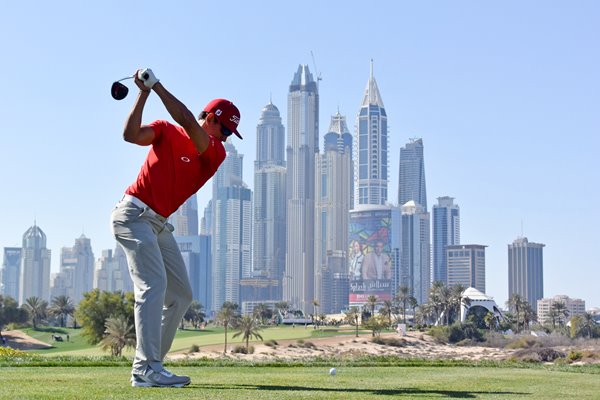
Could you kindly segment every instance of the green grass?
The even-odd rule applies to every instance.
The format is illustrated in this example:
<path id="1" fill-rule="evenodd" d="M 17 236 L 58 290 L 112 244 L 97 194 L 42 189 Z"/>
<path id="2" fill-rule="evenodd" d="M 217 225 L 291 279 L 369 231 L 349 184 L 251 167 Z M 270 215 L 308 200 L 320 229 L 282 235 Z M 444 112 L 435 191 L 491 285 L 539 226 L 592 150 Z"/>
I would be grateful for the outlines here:
<path id="1" fill-rule="evenodd" d="M 577 373 L 541 368 L 502 368 L 455 366 L 379 367 L 366 367 L 338 366 L 338 376 L 329 376 L 329 365 L 317 367 L 306 366 L 294 367 L 236 366 L 227 367 L 203 366 L 173 366 L 174 372 L 191 376 L 193 384 L 183 389 L 135 388 L 129 386 L 130 367 L 3 367 L 0 376 L 0 399 L 188 399 L 192 398 L 215 399 L 384 399 L 395 398 L 418 399 L 442 399 L 455 398 L 478 399 L 549 399 L 562 398 L 597 399 L 600 385 L 597 374 Z"/>
<path id="2" fill-rule="evenodd" d="M 52 333 L 49 328 L 40 328 L 36 330 L 30 328 L 22 330 L 28 335 L 38 340 L 48 343 L 54 347 L 49 349 L 29 351 L 36 354 L 65 356 L 98 356 L 107 355 L 97 346 L 88 345 L 85 337 L 81 336 L 82 329 L 60 328 L 55 328 L 65 341 L 61 342 L 54 342 L 51 337 Z M 332 328 L 314 329 L 310 326 L 306 327 L 300 326 L 295 327 L 289 326 L 278 326 L 264 329 L 260 332 L 265 342 L 270 339 L 279 340 L 291 340 L 315 338 L 342 335 L 354 335 L 355 331 L 351 329 L 342 329 Z M 193 345 L 204 346 L 222 344 L 224 340 L 224 329 L 220 327 L 209 327 L 209 329 L 201 330 L 186 329 L 177 331 L 176 337 L 171 348 L 171 352 L 180 352 L 189 350 Z M 228 329 L 228 345 L 234 346 L 242 343 L 241 337 L 233 338 L 236 330 Z M 133 350 L 124 350 L 123 355 L 128 356 L 133 356 Z M 66 341 L 66 334 L 69 334 L 69 342 Z M 369 332 L 367 331 L 359 330 L 360 334 Z"/>

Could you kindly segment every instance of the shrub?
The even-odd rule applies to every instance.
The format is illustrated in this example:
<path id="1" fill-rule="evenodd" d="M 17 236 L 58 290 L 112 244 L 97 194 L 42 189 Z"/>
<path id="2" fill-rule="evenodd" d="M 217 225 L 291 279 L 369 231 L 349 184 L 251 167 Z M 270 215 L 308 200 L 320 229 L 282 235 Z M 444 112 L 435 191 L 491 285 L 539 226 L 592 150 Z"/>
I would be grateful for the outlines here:
<path id="1" fill-rule="evenodd" d="M 526 349 L 534 347 L 540 347 L 541 345 L 536 338 L 523 336 L 509 343 L 505 346 L 508 349 Z"/>
<path id="2" fill-rule="evenodd" d="M 375 337 L 370 340 L 374 343 L 381 345 L 385 345 L 395 347 L 405 347 L 407 342 L 403 339 L 395 338 L 387 338 Z"/>
<path id="3" fill-rule="evenodd" d="M 269 347 L 276 348 L 278 344 L 278 342 L 276 340 L 272 339 L 265 341 L 264 344 Z"/>
<path id="4" fill-rule="evenodd" d="M 188 353 L 195 353 L 200 352 L 200 348 L 199 345 L 195 344 L 193 344 L 188 351 Z"/>
<path id="5" fill-rule="evenodd" d="M 579 351 L 575 350 L 571 350 L 567 356 L 567 359 L 572 362 L 580 360 L 583 358 L 583 353 Z"/>
<path id="6" fill-rule="evenodd" d="M 243 354 L 253 354 L 254 352 L 254 348 L 253 346 L 249 346 L 247 350 L 245 346 L 238 345 L 237 347 L 236 345 L 232 351 L 232 353 Z"/>

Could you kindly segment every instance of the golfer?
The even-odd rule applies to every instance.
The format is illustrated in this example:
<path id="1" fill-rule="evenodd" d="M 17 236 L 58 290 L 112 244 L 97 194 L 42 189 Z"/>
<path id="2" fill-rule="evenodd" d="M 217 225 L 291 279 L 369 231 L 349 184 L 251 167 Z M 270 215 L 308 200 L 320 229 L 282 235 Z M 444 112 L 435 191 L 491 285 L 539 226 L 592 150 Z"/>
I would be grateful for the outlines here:
<path id="1" fill-rule="evenodd" d="M 184 262 L 177 244 L 172 234 L 173 226 L 167 222 L 167 218 L 212 177 L 226 156 L 223 142 L 233 134 L 242 137 L 237 130 L 240 119 L 239 109 L 231 102 L 222 98 L 210 101 L 197 120 L 190 111 L 161 84 L 150 69 L 136 70 L 135 82 L 140 90 L 132 110 L 126 120 L 123 135 L 125 141 L 151 148 L 135 182 L 127 188 L 123 197 L 112 212 L 111 218 L 113 234 L 126 253 L 130 274 L 134 283 L 135 304 L 134 313 L 137 343 L 135 357 L 133 362 L 131 384 L 135 387 L 182 387 L 190 384 L 190 377 L 172 374 L 163 367 L 163 360 L 170 348 L 178 326 L 192 300 L 192 292 Z M 156 93 L 177 125 L 164 120 L 157 120 L 148 125 L 142 125 L 142 112 L 152 90 Z"/>

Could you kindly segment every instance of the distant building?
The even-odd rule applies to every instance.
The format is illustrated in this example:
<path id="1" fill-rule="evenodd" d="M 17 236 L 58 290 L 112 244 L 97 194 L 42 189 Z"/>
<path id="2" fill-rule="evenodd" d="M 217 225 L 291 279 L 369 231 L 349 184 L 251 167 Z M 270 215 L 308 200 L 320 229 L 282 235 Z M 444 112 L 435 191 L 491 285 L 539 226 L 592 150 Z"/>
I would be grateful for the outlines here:
<path id="1" fill-rule="evenodd" d="M 401 226 L 402 232 L 401 236 L 402 244 L 400 254 L 401 254 L 400 269 L 400 284 L 408 286 L 412 295 L 414 296 L 418 304 L 423 304 L 427 302 L 429 298 L 429 292 L 431 280 L 431 273 L 430 254 L 431 250 L 430 237 L 430 214 L 419 204 L 412 200 L 401 206 L 402 221 Z"/>
<path id="2" fill-rule="evenodd" d="M 398 201 L 398 205 L 403 205 L 412 200 L 416 203 L 422 206 L 425 211 L 428 211 L 426 188 L 424 160 L 424 148 L 422 139 L 418 138 L 416 139 L 411 139 L 405 146 L 400 149 L 399 166 Z"/>
<path id="3" fill-rule="evenodd" d="M 19 282 L 21 263 L 22 248 L 16 247 L 5 247 L 4 250 L 2 268 L 0 272 L 0 293 L 4 296 L 13 298 L 15 301 L 19 299 Z"/>
<path id="4" fill-rule="evenodd" d="M 292 309 L 301 310 L 305 313 L 311 313 L 314 296 L 314 239 L 315 193 L 315 159 L 319 152 L 319 96 L 317 84 L 307 65 L 299 65 L 290 85 L 288 94 L 287 154 L 287 163 L 286 188 L 287 192 L 286 235 L 286 259 L 283 283 L 283 300 L 288 302 Z"/>
<path id="5" fill-rule="evenodd" d="M 370 70 L 370 75 L 356 121 L 357 130 L 355 138 L 354 176 L 355 180 L 355 191 L 354 208 L 363 205 L 386 205 L 388 198 L 388 170 L 389 166 L 388 147 L 388 133 L 387 114 L 373 72 L 373 63 L 371 59 Z"/>
<path id="6" fill-rule="evenodd" d="M 586 312 L 585 307 L 585 300 L 571 298 L 565 295 L 558 295 L 551 298 L 542 298 L 537 301 L 537 316 L 538 322 L 542 325 L 551 322 L 552 317 L 551 315 L 551 311 L 555 303 L 563 303 L 568 312 L 567 321 L 572 317 L 582 315 Z"/>
<path id="7" fill-rule="evenodd" d="M 535 243 L 529 242 L 526 237 L 519 237 L 513 243 L 508 245 L 508 288 L 509 286 L 508 296 L 509 300 L 514 293 L 518 294 L 530 304 L 533 310 L 537 310 L 537 301 L 543 297 L 543 250 L 544 244 Z"/>
<path id="8" fill-rule="evenodd" d="M 212 307 L 212 269 L 211 236 L 207 235 L 193 235 L 191 236 L 175 236 L 176 243 L 177 242 L 184 260 L 192 289 L 192 298 L 203 306 L 206 311 L 214 310 Z"/>
<path id="9" fill-rule="evenodd" d="M 316 157 L 315 180 L 315 197 L 314 246 L 315 250 L 314 269 L 314 299 L 321 304 L 320 310 L 325 313 L 339 313 L 343 307 L 335 310 L 323 306 L 323 302 L 336 308 L 348 303 L 347 249 L 348 241 L 348 230 L 352 177 L 351 144 L 348 139 L 345 143 L 344 138 L 350 136 L 345 127 L 345 118 L 338 113 L 332 117 L 329 131 L 324 137 L 324 152 Z M 332 299 L 330 290 L 338 285 L 345 285 L 345 291 L 337 292 L 340 298 Z M 333 130 L 341 128 L 344 133 L 341 134 Z"/>
<path id="10" fill-rule="evenodd" d="M 36 297 L 49 302 L 50 300 L 50 281 L 51 259 L 51 252 L 46 246 L 47 239 L 45 233 L 35 224 L 27 230 L 23 236 L 23 241 L 21 257 L 21 266 L 19 282 L 19 293 L 18 304 L 23 305 L 29 297 Z"/>
<path id="11" fill-rule="evenodd" d="M 83 235 L 76 239 L 74 247 L 63 247 L 61 251 L 61 256 L 60 271 L 55 277 L 51 290 L 51 297 L 64 296 L 68 297 L 76 304 L 83 299 L 83 294 L 92 290 L 94 281 L 94 267 L 95 263 L 94 256 L 91 246 L 91 240 Z"/>
<path id="12" fill-rule="evenodd" d="M 115 250 L 107 249 L 102 251 L 101 257 L 96 260 L 95 266 L 93 287 L 103 291 L 113 292 L 117 291 L 126 292 L 133 292 L 133 283 L 129 274 L 127 262 L 125 254 L 121 246 L 117 244 Z"/>
<path id="13" fill-rule="evenodd" d="M 197 195 L 193 194 L 180 206 L 178 210 L 169 217 L 170 222 L 174 228 L 173 235 L 181 237 L 184 236 L 194 236 L 198 235 L 199 231 L 198 206 L 197 205 Z"/>
<path id="14" fill-rule="evenodd" d="M 447 285 L 450 286 L 461 284 L 467 288 L 471 287 L 485 294 L 485 245 L 465 244 L 459 245 L 446 246 L 447 272 Z"/>
<path id="15" fill-rule="evenodd" d="M 445 196 L 437 198 L 438 204 L 433 206 L 432 211 L 433 264 L 432 266 L 433 274 L 433 281 L 438 281 L 448 285 L 448 277 L 446 251 L 446 246 L 456 245 L 460 244 L 460 210 L 458 205 L 454 203 L 452 197 Z"/>

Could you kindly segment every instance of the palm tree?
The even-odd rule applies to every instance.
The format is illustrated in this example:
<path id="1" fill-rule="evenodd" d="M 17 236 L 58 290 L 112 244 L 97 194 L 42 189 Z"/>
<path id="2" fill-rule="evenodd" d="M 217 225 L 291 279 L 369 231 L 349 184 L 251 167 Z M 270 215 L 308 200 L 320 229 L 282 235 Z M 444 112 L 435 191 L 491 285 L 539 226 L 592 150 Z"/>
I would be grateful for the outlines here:
<path id="1" fill-rule="evenodd" d="M 75 308 L 72 301 L 69 297 L 64 295 L 53 297 L 49 311 L 50 315 L 56 316 L 60 318 L 60 327 L 66 327 L 66 319 L 74 314 Z"/>
<path id="2" fill-rule="evenodd" d="M 239 306 L 237 304 L 227 301 L 223 303 L 223 304 L 221 309 L 217 315 L 217 321 L 222 324 L 223 324 L 224 328 L 225 341 L 224 344 L 224 355 L 227 351 L 227 331 L 229 326 L 235 324 L 235 323 L 239 316 L 238 310 Z"/>
<path id="3" fill-rule="evenodd" d="M 429 296 L 429 302 L 432 306 L 435 311 L 436 317 L 436 325 L 442 322 L 442 315 L 444 318 L 447 325 L 448 321 L 448 312 L 450 304 L 450 291 L 444 283 L 440 281 L 434 281 L 430 289 Z"/>
<path id="4" fill-rule="evenodd" d="M 128 323 L 127 318 L 123 316 L 111 317 L 106 320 L 105 327 L 106 328 L 104 336 L 99 344 L 103 350 L 111 349 L 111 355 L 114 357 L 119 357 L 122 355 L 122 351 L 124 347 L 134 348 L 136 344 L 136 338 L 134 328 L 134 326 Z"/>
<path id="5" fill-rule="evenodd" d="M 390 300 L 384 300 L 381 309 L 379 310 L 380 314 L 385 316 L 387 317 L 388 327 L 391 327 L 392 323 L 393 302 Z"/>
<path id="6" fill-rule="evenodd" d="M 357 306 L 352 306 L 346 313 L 346 317 L 348 321 L 350 324 L 355 326 L 356 330 L 356 337 L 358 337 L 358 331 L 360 315 L 360 311 Z"/>
<path id="7" fill-rule="evenodd" d="M 378 302 L 378 300 L 377 296 L 373 295 L 369 295 L 367 299 L 367 301 L 365 305 L 369 307 L 370 311 L 370 316 L 374 316 L 375 314 L 375 308 Z"/>
<path id="8" fill-rule="evenodd" d="M 484 317 L 484 321 L 486 325 L 490 330 L 490 331 L 494 330 L 498 323 L 498 316 L 496 316 L 496 314 L 492 312 L 488 312 Z"/>
<path id="9" fill-rule="evenodd" d="M 267 319 L 271 318 L 272 316 L 272 310 L 264 303 L 259 303 L 254 307 L 253 312 L 253 316 L 260 321 L 261 325 L 265 325 Z"/>
<path id="10" fill-rule="evenodd" d="M 200 302 L 196 301 L 192 301 L 182 320 L 181 325 L 182 330 L 183 328 L 183 322 L 184 320 L 192 323 L 193 326 L 196 327 L 203 322 L 206 316 L 204 312 L 204 307 Z"/>
<path id="11" fill-rule="evenodd" d="M 249 340 L 253 337 L 257 339 L 263 340 L 262 336 L 258 333 L 260 330 L 260 324 L 258 320 L 252 316 L 245 315 L 238 320 L 236 327 L 239 331 L 233 335 L 233 339 L 241 335 L 242 335 L 242 339 L 246 341 L 246 355 L 249 351 Z"/>
<path id="12" fill-rule="evenodd" d="M 402 313 L 403 319 L 403 323 L 406 324 L 406 311 L 409 305 L 416 305 L 416 299 L 412 295 L 408 286 L 406 285 L 401 285 L 398 289 L 395 299 L 401 306 Z"/>
<path id="13" fill-rule="evenodd" d="M 47 310 L 48 304 L 46 301 L 34 296 L 26 299 L 26 303 L 23 305 L 24 309 L 28 311 L 32 323 L 34 331 L 37 329 L 37 323 L 46 317 Z"/>
<path id="14" fill-rule="evenodd" d="M 565 303 L 561 301 L 557 301 L 552 304 L 551 308 L 551 312 L 556 318 L 557 323 L 558 322 L 559 326 L 564 326 L 565 322 L 569 315 L 569 311 L 567 308 Z M 553 319 L 553 326 L 555 326 L 554 317 Z"/>
<path id="15" fill-rule="evenodd" d="M 463 292 L 467 289 L 465 285 L 460 284 L 456 284 L 450 287 L 449 299 L 450 309 L 447 316 L 448 325 L 449 324 L 459 319 L 461 315 L 461 310 L 464 303 L 470 301 L 466 298 L 463 299 Z M 450 319 L 451 315 L 452 314 L 453 319 Z"/>
<path id="16" fill-rule="evenodd" d="M 312 302 L 313 308 L 313 325 L 315 325 L 318 318 L 318 314 L 317 311 L 320 304 L 319 304 L 318 300 L 314 299 Z"/>
<path id="17" fill-rule="evenodd" d="M 589 313 L 590 312 L 586 312 L 581 316 L 582 318 L 580 328 L 582 333 L 587 330 L 588 334 L 588 338 L 592 339 L 592 333 L 595 326 L 596 325 L 593 314 Z"/>
<path id="18" fill-rule="evenodd" d="M 516 333 L 519 333 L 520 321 L 520 316 L 522 312 L 522 309 L 524 306 L 525 301 L 521 295 L 517 293 L 513 293 L 508 300 L 507 304 L 512 312 L 513 310 L 516 321 Z"/>

